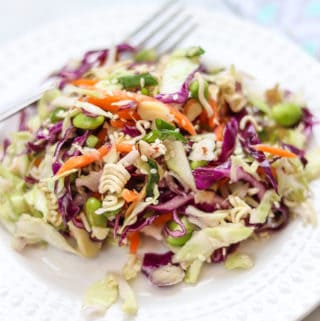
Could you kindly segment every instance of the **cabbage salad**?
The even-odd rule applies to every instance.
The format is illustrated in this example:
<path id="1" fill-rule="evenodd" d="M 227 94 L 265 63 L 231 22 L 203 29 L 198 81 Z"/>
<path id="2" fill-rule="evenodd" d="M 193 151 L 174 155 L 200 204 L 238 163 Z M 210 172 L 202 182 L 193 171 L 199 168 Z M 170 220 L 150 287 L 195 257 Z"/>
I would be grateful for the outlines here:
<path id="1" fill-rule="evenodd" d="M 199 47 L 177 50 L 160 58 L 152 49 L 139 51 L 127 44 L 121 44 L 111 49 L 88 51 L 77 64 L 66 66 L 54 74 L 60 81 L 59 87 L 44 93 L 33 113 L 29 110 L 21 113 L 19 130 L 3 141 L 0 168 L 0 221 L 13 236 L 15 249 L 21 250 L 26 246 L 45 242 L 64 251 L 84 257 L 93 257 L 112 246 L 128 248 L 128 260 L 122 270 L 110 272 L 90 287 L 85 294 L 84 307 L 103 312 L 119 298 L 123 301 L 123 311 L 130 313 L 137 312 L 137 301 L 129 282 L 142 272 L 155 286 L 164 287 L 182 283 L 196 283 L 201 276 L 201 270 L 204 265 L 222 263 L 228 269 L 252 268 L 253 261 L 240 244 L 247 240 L 284 229 L 292 217 L 301 216 L 306 222 L 315 224 L 316 216 L 310 198 L 309 182 L 320 174 L 319 151 L 306 151 L 316 120 L 300 97 L 277 86 L 263 92 L 252 92 L 248 84 L 252 79 L 232 66 L 228 68 L 209 68 L 200 61 L 205 51 Z M 153 252 L 144 251 L 143 246 L 152 238 L 162 245 Z"/>

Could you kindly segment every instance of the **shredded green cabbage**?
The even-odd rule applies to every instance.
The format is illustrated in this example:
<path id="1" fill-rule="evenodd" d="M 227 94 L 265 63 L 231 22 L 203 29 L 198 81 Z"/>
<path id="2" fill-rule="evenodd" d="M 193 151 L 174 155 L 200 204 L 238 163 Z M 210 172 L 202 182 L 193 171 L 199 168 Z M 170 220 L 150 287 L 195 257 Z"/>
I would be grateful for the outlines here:
<path id="1" fill-rule="evenodd" d="M 254 265 L 253 261 L 252 260 L 248 255 L 236 252 L 235 253 L 229 254 L 224 264 L 225 268 L 229 270 L 238 269 L 249 269 L 253 267 Z"/>

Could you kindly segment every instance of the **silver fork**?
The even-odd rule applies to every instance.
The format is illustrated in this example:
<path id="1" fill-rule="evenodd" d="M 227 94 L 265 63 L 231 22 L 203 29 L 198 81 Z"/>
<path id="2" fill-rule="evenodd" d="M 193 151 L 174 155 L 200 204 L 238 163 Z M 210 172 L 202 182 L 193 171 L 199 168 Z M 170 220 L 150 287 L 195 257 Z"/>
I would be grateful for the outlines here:
<path id="1" fill-rule="evenodd" d="M 178 46 L 189 34 L 195 30 L 197 26 L 190 15 L 186 15 L 185 11 L 177 1 L 170 0 L 166 2 L 157 10 L 144 22 L 124 38 L 123 42 L 129 43 L 139 49 L 146 48 L 151 48 L 162 54 L 169 52 Z M 0 111 L 6 109 L 6 111 L 0 113 L 0 122 L 8 118 L 27 107 L 37 102 L 46 90 L 52 89 L 57 86 L 58 82 L 57 78 L 49 78 L 38 86 L 26 94 L 16 98 L 10 101 L 5 104 L 6 108 L 0 105 Z"/>

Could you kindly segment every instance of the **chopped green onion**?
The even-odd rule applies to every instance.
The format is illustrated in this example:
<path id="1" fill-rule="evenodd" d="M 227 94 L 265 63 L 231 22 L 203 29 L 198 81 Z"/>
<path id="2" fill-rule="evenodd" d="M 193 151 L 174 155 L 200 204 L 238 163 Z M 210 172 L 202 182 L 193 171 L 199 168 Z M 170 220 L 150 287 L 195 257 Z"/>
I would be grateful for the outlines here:
<path id="1" fill-rule="evenodd" d="M 153 160 L 152 159 L 148 159 L 147 164 L 148 164 L 150 169 L 148 178 L 147 182 L 146 191 L 146 196 L 148 197 L 152 197 L 154 192 L 154 186 L 159 182 L 160 176 L 159 176 L 157 163 Z"/>
<path id="2" fill-rule="evenodd" d="M 154 77 L 149 73 L 143 73 L 145 74 L 123 76 L 118 78 L 118 81 L 125 89 L 142 87 L 153 86 L 157 85 L 158 83 L 157 79 Z"/>
<path id="3" fill-rule="evenodd" d="M 156 60 L 157 58 L 157 54 L 155 50 L 153 49 L 143 49 L 136 53 L 135 57 L 134 58 L 136 62 L 151 62 Z"/>

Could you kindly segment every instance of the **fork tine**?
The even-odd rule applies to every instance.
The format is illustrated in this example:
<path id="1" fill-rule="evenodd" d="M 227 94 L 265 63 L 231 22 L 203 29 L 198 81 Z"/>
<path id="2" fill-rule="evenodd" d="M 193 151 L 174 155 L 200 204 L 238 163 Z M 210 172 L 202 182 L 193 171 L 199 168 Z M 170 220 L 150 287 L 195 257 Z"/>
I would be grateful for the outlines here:
<path id="1" fill-rule="evenodd" d="M 161 53 L 163 54 L 168 53 L 170 52 L 178 46 L 183 40 L 189 36 L 189 34 L 193 32 L 198 26 L 198 24 L 196 23 L 192 23 L 175 41 Z"/>
<path id="2" fill-rule="evenodd" d="M 154 49 L 158 49 L 169 39 L 173 36 L 175 31 L 177 30 L 185 24 L 185 21 L 190 21 L 188 20 L 192 18 L 189 14 L 188 16 L 183 17 L 183 19 L 178 22 L 169 29 L 160 39 L 156 44 L 152 46 Z"/>
<path id="3" fill-rule="evenodd" d="M 143 47 L 149 40 L 155 36 L 157 32 L 158 32 L 166 26 L 171 21 L 182 12 L 182 8 L 179 7 L 173 11 L 169 16 L 165 18 L 165 20 L 160 23 L 157 27 L 153 29 L 146 35 L 144 39 L 137 44 L 137 47 Z"/>
<path id="4" fill-rule="evenodd" d="M 166 9 L 170 8 L 171 6 L 175 4 L 176 1 L 171 0 L 167 0 L 155 13 L 151 15 L 152 16 L 148 19 L 141 25 L 134 30 L 128 35 L 125 37 L 124 42 L 129 42 L 129 40 L 138 34 L 150 24 L 154 21 L 153 20 L 164 13 Z"/>

